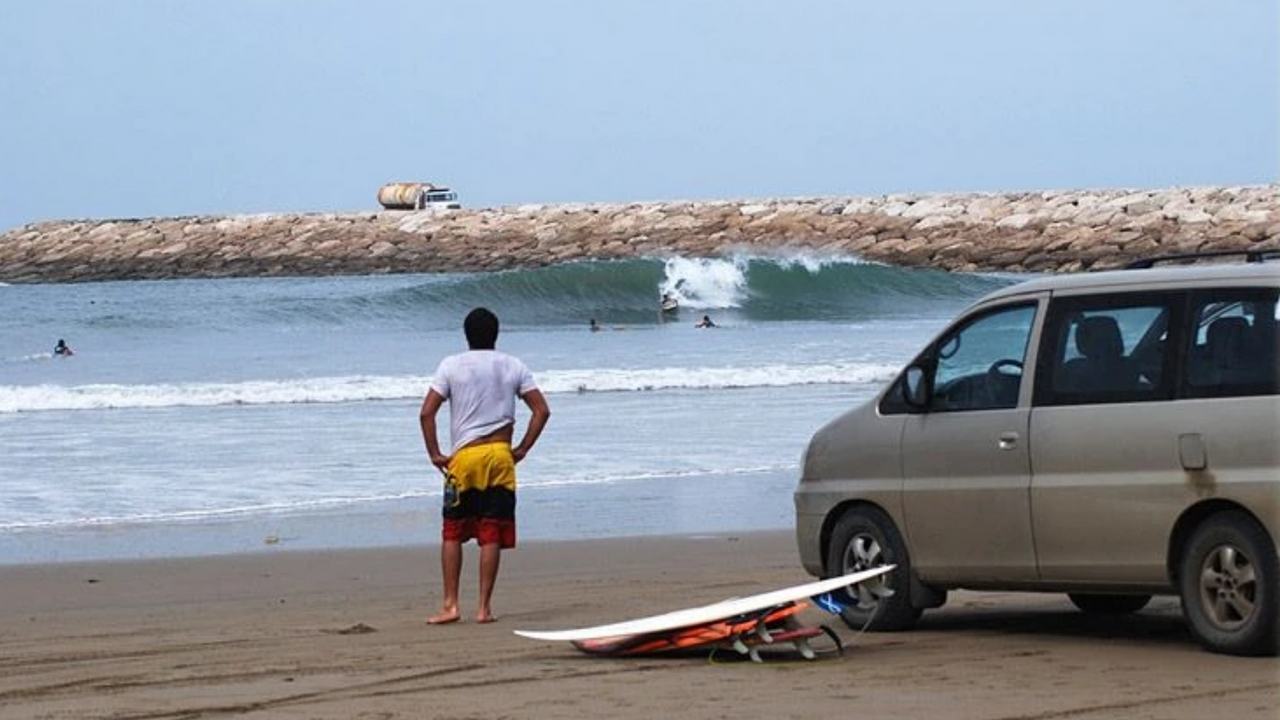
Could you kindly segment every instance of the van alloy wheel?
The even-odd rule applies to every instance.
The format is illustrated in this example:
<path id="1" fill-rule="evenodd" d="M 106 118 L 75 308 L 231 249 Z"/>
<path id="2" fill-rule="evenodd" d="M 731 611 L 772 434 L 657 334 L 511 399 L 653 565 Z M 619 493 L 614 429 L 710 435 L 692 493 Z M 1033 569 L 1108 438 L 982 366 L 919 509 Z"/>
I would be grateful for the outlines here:
<path id="1" fill-rule="evenodd" d="M 840 565 L 840 574 L 850 574 L 883 566 L 887 564 L 879 541 L 869 533 L 857 533 L 846 546 L 843 561 Z M 894 593 L 888 586 L 888 578 L 884 575 L 856 585 L 856 597 L 852 598 L 860 610 L 873 611 L 881 600 Z"/>
<path id="2" fill-rule="evenodd" d="M 1199 579 L 1200 600 L 1213 625 L 1226 630 L 1238 630 L 1256 613 L 1257 575 L 1251 562 L 1238 548 L 1228 545 L 1221 545 L 1216 548 L 1204 559 Z"/>

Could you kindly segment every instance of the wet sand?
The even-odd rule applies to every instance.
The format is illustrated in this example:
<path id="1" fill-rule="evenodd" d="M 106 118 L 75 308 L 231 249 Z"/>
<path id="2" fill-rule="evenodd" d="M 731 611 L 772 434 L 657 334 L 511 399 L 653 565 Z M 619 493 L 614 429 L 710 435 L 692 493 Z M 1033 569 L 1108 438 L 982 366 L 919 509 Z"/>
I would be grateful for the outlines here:
<path id="1" fill-rule="evenodd" d="M 1280 660 L 1236 658 L 1203 653 L 1186 632 L 1176 598 L 1159 598 L 1137 616 L 1116 619 L 1082 616 L 1060 595 L 954 592 L 946 608 L 927 613 L 917 631 L 863 635 L 812 608 L 802 616 L 810 624 L 827 623 L 843 637 L 846 652 L 805 662 L 786 652 L 757 665 L 728 654 L 614 659 L 585 656 L 567 646 L 515 637 L 513 629 L 559 629 L 616 621 L 809 581 L 799 566 L 789 532 L 527 543 L 505 556 L 495 602 L 499 623 L 428 626 L 423 620 L 439 606 L 438 548 L 422 547 L 330 552 L 291 551 L 177 560 L 0 567 L 0 718 L 77 718 L 688 718 L 1134 718 L 1280 718 Z M 463 580 L 464 618 L 474 611 L 476 551 L 467 547 Z"/>

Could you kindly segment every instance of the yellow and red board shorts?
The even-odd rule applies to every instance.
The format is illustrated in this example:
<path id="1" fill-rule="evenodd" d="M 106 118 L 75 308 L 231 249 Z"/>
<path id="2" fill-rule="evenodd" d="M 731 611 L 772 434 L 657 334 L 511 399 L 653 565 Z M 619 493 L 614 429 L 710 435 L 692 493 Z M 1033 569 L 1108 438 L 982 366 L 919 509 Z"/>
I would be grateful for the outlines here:
<path id="1" fill-rule="evenodd" d="M 509 443 L 496 442 L 464 447 L 453 454 L 445 479 L 442 536 L 444 540 L 464 542 L 474 539 L 482 546 L 496 543 L 502 548 L 514 548 L 516 543 L 515 509 L 516 505 L 516 483 L 515 464 Z"/>

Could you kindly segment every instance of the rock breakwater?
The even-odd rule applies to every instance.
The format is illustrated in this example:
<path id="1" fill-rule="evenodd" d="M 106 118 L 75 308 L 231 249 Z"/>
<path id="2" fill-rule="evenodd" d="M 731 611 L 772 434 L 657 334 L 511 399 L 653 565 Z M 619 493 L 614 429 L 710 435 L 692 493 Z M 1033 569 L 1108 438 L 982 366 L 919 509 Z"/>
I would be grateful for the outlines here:
<path id="1" fill-rule="evenodd" d="M 579 260 L 669 256 L 720 257 L 743 254 L 855 255 L 886 263 L 961 271 L 1073 271 L 1115 267 L 1140 257 L 1201 251 L 1280 249 L 1280 185 L 1261 186 L 1005 193 L 925 194 L 734 201 L 567 204 L 448 211 L 394 211 L 54 221 L 31 224 L 0 234 L 0 280 L 12 282 L 82 281 L 116 279 L 486 271 L 543 266 Z"/>

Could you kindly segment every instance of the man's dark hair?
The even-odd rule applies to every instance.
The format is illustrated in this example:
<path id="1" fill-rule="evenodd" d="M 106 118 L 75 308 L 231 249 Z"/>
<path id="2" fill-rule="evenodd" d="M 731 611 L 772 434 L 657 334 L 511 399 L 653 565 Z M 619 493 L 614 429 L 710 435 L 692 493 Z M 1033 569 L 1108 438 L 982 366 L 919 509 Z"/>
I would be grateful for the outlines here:
<path id="1" fill-rule="evenodd" d="M 464 320 L 464 330 L 470 349 L 475 350 L 493 350 L 496 346 L 496 342 L 499 332 L 499 321 L 496 315 L 484 307 L 478 307 L 471 311 Z"/>

